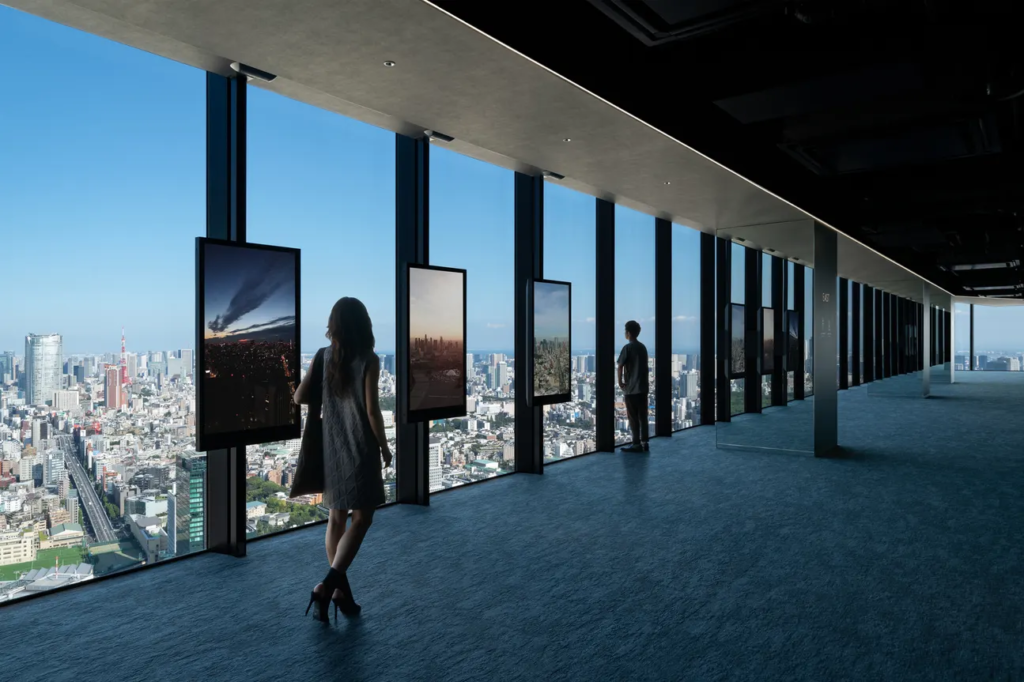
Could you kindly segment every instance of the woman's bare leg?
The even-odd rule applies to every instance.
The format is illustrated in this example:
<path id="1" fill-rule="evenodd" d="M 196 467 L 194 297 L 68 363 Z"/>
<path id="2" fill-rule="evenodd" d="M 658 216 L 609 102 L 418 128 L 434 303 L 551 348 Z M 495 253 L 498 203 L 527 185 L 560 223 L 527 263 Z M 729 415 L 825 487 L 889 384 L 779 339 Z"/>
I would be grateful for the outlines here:
<path id="1" fill-rule="evenodd" d="M 368 530 L 372 523 L 375 508 L 352 510 L 351 524 L 343 534 L 338 544 L 336 553 L 332 562 L 332 567 L 339 571 L 346 571 L 354 559 Z"/>
<path id="2" fill-rule="evenodd" d="M 338 543 L 345 532 L 348 515 L 348 511 L 331 509 L 329 515 L 325 538 L 326 551 L 329 564 L 332 562 L 337 552 Z"/>

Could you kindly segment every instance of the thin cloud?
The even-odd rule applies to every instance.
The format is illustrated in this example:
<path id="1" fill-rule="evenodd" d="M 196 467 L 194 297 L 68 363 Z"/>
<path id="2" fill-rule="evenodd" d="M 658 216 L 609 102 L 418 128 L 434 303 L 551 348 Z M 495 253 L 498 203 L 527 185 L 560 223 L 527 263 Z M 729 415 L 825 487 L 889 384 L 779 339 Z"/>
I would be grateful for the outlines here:
<path id="1" fill-rule="evenodd" d="M 486 327 L 492 329 L 496 329 L 505 328 L 507 325 L 503 323 L 486 323 Z"/>

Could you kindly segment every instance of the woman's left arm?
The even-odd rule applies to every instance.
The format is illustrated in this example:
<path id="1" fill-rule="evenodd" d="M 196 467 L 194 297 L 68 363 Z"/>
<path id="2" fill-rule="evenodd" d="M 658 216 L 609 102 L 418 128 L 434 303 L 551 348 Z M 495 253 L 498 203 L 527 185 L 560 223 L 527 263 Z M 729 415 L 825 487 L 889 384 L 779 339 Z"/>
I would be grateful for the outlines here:
<path id="1" fill-rule="evenodd" d="M 311 365 L 310 369 L 303 378 L 295 392 L 293 400 L 297 405 L 309 404 L 309 394 L 310 390 L 309 386 L 313 372 L 313 364 L 315 364 L 315 358 L 314 361 Z"/>

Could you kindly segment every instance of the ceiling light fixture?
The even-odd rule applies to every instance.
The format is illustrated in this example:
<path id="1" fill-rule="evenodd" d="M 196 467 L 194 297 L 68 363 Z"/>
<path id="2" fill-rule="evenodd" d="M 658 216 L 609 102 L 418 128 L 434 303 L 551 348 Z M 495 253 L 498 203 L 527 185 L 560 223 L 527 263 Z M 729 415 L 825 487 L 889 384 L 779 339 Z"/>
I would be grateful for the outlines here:
<path id="1" fill-rule="evenodd" d="M 572 141 L 572 139 L 568 137 L 564 138 L 563 137 L 563 142 L 565 142 L 567 143 Z"/>
<path id="2" fill-rule="evenodd" d="M 735 240 L 740 242 L 744 242 L 746 241 L 745 238 L 739 237 L 735 237 Z"/>
<path id="3" fill-rule="evenodd" d="M 277 77 L 276 75 L 239 62 L 234 62 L 230 64 L 231 69 L 240 74 L 246 76 L 248 80 L 256 79 L 266 82 L 273 82 Z"/>
<path id="4" fill-rule="evenodd" d="M 392 68 L 396 65 L 395 61 L 387 60 L 383 62 L 383 65 L 388 68 Z"/>
<path id="5" fill-rule="evenodd" d="M 450 142 L 454 140 L 454 138 L 448 135 L 432 130 L 425 130 L 424 133 L 431 141 L 438 142 L 436 141 L 445 142 Z"/>
<path id="6" fill-rule="evenodd" d="M 965 271 L 978 270 L 999 269 L 1011 267 L 1015 267 L 1016 261 L 1010 261 L 1008 262 L 976 263 L 977 264 L 956 264 L 951 266 L 952 271 Z"/>
<path id="7" fill-rule="evenodd" d="M 565 176 L 554 172 L 545 170 L 546 171 L 542 171 L 542 176 L 547 179 L 558 180 L 563 180 Z"/>

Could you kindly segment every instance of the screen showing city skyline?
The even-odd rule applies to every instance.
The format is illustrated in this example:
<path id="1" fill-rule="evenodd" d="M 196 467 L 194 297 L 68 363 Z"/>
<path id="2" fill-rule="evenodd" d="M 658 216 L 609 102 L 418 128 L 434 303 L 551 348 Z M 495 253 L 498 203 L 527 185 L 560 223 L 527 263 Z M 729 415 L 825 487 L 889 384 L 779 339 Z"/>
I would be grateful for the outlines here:
<path id="1" fill-rule="evenodd" d="M 408 421 L 415 422 L 466 415 L 465 333 L 466 317 L 466 270 L 410 265 L 409 270 L 409 365 L 408 380 L 409 384 Z"/>
<path id="2" fill-rule="evenodd" d="M 799 323 L 800 313 L 794 310 L 787 310 L 788 349 L 787 347 L 788 363 L 787 371 L 796 371 L 800 369 Z"/>
<path id="3" fill-rule="evenodd" d="M 537 280 L 533 284 L 533 314 L 534 318 L 533 361 L 533 396 L 536 404 L 552 404 L 570 401 L 571 396 L 570 335 L 571 303 L 571 283 Z"/>
<path id="4" fill-rule="evenodd" d="M 251 444 L 299 436 L 300 416 L 292 397 L 300 379 L 299 329 L 299 250 L 235 243 L 197 238 L 197 272 L 199 375 L 198 396 L 199 427 L 197 434 L 198 451 Z"/>
<path id="5" fill-rule="evenodd" d="M 730 377 L 735 378 L 743 378 L 745 371 L 745 319 L 744 304 L 731 304 L 730 369 Z"/>
<path id="6" fill-rule="evenodd" d="M 771 374 L 774 370 L 774 347 L 775 343 L 774 334 L 774 309 L 770 308 L 762 308 L 763 322 L 762 349 L 762 374 Z"/>

